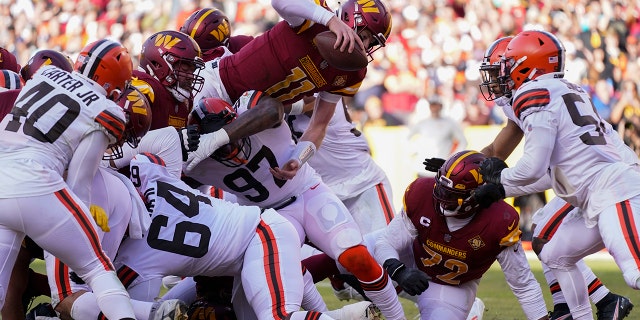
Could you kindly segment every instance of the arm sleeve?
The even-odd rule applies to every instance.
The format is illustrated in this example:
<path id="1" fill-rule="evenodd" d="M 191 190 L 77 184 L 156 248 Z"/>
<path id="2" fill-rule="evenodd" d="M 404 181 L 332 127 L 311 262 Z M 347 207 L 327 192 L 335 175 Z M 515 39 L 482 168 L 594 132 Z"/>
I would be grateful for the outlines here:
<path id="1" fill-rule="evenodd" d="M 382 233 L 376 240 L 374 255 L 376 260 L 381 264 L 388 259 L 392 258 L 399 259 L 399 252 L 412 245 L 413 240 L 417 235 L 417 230 L 404 211 L 403 209 L 389 224 Z"/>
<path id="2" fill-rule="evenodd" d="M 93 184 L 93 180 L 103 155 L 108 145 L 108 137 L 101 131 L 96 130 L 85 136 L 80 142 L 71 159 L 67 173 L 66 182 L 74 193 L 84 202 L 88 208 L 91 204 L 91 188 Z"/>
<path id="3" fill-rule="evenodd" d="M 310 20 L 321 24 L 326 25 L 333 15 L 333 13 L 309 0 L 272 0 L 271 2 L 272 6 L 284 20 L 285 20 L 292 26 L 298 26 L 304 23 L 305 20 Z"/>
<path id="4" fill-rule="evenodd" d="M 133 148 L 126 144 L 122 147 L 124 156 L 113 161 L 116 169 L 128 166 L 131 160 L 136 154 L 146 152 L 152 153 L 157 155 L 163 159 L 168 170 L 172 175 L 180 177 L 183 163 L 182 158 L 182 148 L 178 130 L 172 127 L 168 127 L 150 131 L 143 136 L 137 148 Z"/>
<path id="5" fill-rule="evenodd" d="M 302 141 L 309 141 L 314 143 L 317 149 L 319 149 L 326 134 L 327 127 L 333 116 L 336 107 L 337 101 L 326 100 L 322 98 L 322 95 L 319 95 L 315 102 L 314 109 L 311 119 L 307 128 L 304 132 L 300 139 Z"/>
<path id="6" fill-rule="evenodd" d="M 535 319 L 539 319 L 547 315 L 547 310 L 541 288 L 530 269 L 524 250 L 520 241 L 516 244 L 504 249 L 498 254 L 497 259 L 504 273 L 506 280 L 512 291 L 517 298 L 527 318 L 531 320 Z"/>
<path id="7" fill-rule="evenodd" d="M 546 190 L 552 188 L 552 181 L 549 174 L 547 174 L 533 184 L 522 186 L 504 186 L 505 192 L 506 197 L 514 197 L 526 195 L 545 191 Z"/>
<path id="8" fill-rule="evenodd" d="M 525 132 L 524 156 L 519 160 L 514 167 L 503 170 L 501 174 L 501 183 L 505 186 L 520 186 L 534 183 L 547 174 L 555 139 L 556 141 L 557 128 L 553 123 L 553 114 L 545 111 L 540 111 L 527 116 L 523 127 L 528 128 Z"/>

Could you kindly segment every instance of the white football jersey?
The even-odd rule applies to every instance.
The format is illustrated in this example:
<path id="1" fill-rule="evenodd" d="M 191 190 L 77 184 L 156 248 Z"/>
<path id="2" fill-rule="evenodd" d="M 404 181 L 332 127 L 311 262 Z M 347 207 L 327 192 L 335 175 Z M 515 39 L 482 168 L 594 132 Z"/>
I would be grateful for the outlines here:
<path id="1" fill-rule="evenodd" d="M 262 131 L 245 139 L 244 149 L 249 155 L 235 160 L 230 166 L 210 157 L 200 163 L 187 175 L 203 184 L 215 186 L 236 195 L 238 203 L 244 205 L 256 205 L 267 208 L 299 194 L 310 187 L 317 184 L 321 181 L 320 177 L 310 165 L 304 163 L 292 180 L 281 180 L 276 178 L 270 173 L 269 168 L 281 166 L 288 161 L 295 148 L 288 125 L 283 119 L 279 126 Z M 255 91 L 249 91 L 242 95 L 234 106 L 239 116 L 254 105 L 258 100 L 255 96 L 263 93 Z"/>
<path id="2" fill-rule="evenodd" d="M 375 162 L 371 156 L 368 143 L 364 135 L 356 129 L 355 125 L 348 120 L 347 110 L 340 99 L 328 125 L 325 136 L 321 145 L 317 150 L 315 154 L 308 162 L 317 172 L 325 183 L 332 189 L 342 201 L 356 196 L 386 179 L 386 174 Z M 287 121 L 291 127 L 295 139 L 302 137 L 303 132 L 309 127 L 310 116 L 302 114 L 287 117 Z"/>
<path id="3" fill-rule="evenodd" d="M 103 131 L 109 138 L 110 143 L 114 143 L 123 134 L 125 127 L 125 116 L 120 107 L 98 92 L 104 90 L 78 73 L 69 73 L 52 66 L 43 66 L 25 85 L 17 98 L 14 108 L 0 121 L 0 174 L 4 181 L 15 181 L 16 183 L 0 183 L 0 197 L 15 197 L 47 194 L 61 189 L 65 186 L 62 176 L 81 140 L 90 133 L 97 130 Z"/>
<path id="4" fill-rule="evenodd" d="M 143 275 L 175 275 L 179 276 L 206 275 L 236 275 L 241 265 L 247 246 L 256 233 L 256 228 L 260 221 L 260 208 L 253 206 L 245 207 L 215 198 L 191 188 L 178 178 L 169 173 L 163 164 L 163 160 L 155 155 L 143 156 L 138 155 L 131 162 L 131 180 L 144 198 L 153 220 L 144 239 L 136 240 L 126 239 L 121 246 L 116 259 L 116 267 L 123 264 Z"/>
<path id="5" fill-rule="evenodd" d="M 598 214 L 601 207 L 621 201 L 640 193 L 640 184 L 637 169 L 638 158 L 632 150 L 626 146 L 612 126 L 600 117 L 591 102 L 589 94 L 579 86 L 562 79 L 553 78 L 553 75 L 545 75 L 524 84 L 516 91 L 512 100 L 513 115 L 517 124 L 524 131 L 526 141 L 542 138 L 530 133 L 536 128 L 547 128 L 546 131 L 555 130 L 555 141 L 543 142 L 551 145 L 552 150 L 550 155 L 548 171 L 552 178 L 553 189 L 556 194 L 573 205 L 587 210 L 587 216 L 592 217 Z M 521 159 L 514 168 L 504 169 L 501 180 L 504 185 L 513 185 L 516 177 L 528 175 Z M 537 150 L 528 150 L 525 142 L 525 156 L 535 156 Z M 602 194 L 606 194 L 606 199 L 600 199 Z M 594 201 L 594 197 L 598 197 L 598 201 Z"/>

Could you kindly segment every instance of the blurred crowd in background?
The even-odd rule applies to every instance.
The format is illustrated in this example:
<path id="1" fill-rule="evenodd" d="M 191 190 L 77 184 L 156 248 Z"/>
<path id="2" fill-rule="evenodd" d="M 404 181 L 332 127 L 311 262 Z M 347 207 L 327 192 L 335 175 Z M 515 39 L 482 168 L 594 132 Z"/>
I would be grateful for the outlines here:
<path id="1" fill-rule="evenodd" d="M 580 84 L 592 94 L 594 106 L 603 117 L 614 125 L 630 146 L 640 153 L 640 96 L 638 92 L 640 81 L 640 1 L 625 0 L 386 0 L 393 15 L 393 29 L 386 47 L 376 52 L 360 91 L 350 102 L 353 118 L 364 131 L 373 126 L 413 126 L 430 116 L 429 102 L 435 97 L 443 105 L 442 115 L 452 119 L 463 128 L 467 126 L 501 124 L 505 121 L 502 111 L 483 99 L 478 87 L 480 76 L 478 69 L 487 46 L 497 38 L 516 34 L 525 29 L 543 29 L 555 33 L 565 46 L 567 57 L 565 79 Z M 233 25 L 232 34 L 256 35 L 271 27 L 279 18 L 267 0 L 228 0 L 224 1 L 170 0 L 0 0 L 0 46 L 14 53 L 22 65 L 37 49 L 53 49 L 61 51 L 73 58 L 85 44 L 97 39 L 108 37 L 122 42 L 135 57 L 140 53 L 141 45 L 148 36 L 163 29 L 177 30 L 190 13 L 201 7 L 217 7 L 226 13 Z M 338 8 L 338 0 L 327 0 L 330 6 Z"/>
<path id="2" fill-rule="evenodd" d="M 640 150 L 640 140 L 636 131 L 640 130 L 640 101 L 637 88 L 640 81 L 640 2 L 629 0 L 545 0 L 541 1 L 495 0 L 386 0 L 393 14 L 394 27 L 387 46 L 376 54 L 365 83 L 350 106 L 358 112 L 355 116 L 362 126 L 409 125 L 429 115 L 428 98 L 437 94 L 444 103 L 443 113 L 464 125 L 501 124 L 504 120 L 502 113 L 483 99 L 478 90 L 479 75 L 478 68 L 487 45 L 499 37 L 514 34 L 526 28 L 541 28 L 555 33 L 565 44 L 568 58 L 566 78 L 581 84 L 593 94 L 595 106 L 604 118 L 619 126 L 629 144 Z M 162 29 L 177 29 L 190 13 L 201 7 L 215 6 L 223 10 L 231 20 L 234 34 L 257 35 L 278 21 L 279 17 L 271 8 L 268 0 L 223 1 L 173 0 L 0 0 L 0 45 L 16 54 L 20 62 L 25 62 L 38 49 L 54 49 L 63 51 L 73 58 L 84 44 L 98 38 L 110 37 L 120 41 L 135 55 L 139 53 L 142 42 L 151 34 Z M 327 0 L 332 7 L 337 8 L 337 0 Z"/>

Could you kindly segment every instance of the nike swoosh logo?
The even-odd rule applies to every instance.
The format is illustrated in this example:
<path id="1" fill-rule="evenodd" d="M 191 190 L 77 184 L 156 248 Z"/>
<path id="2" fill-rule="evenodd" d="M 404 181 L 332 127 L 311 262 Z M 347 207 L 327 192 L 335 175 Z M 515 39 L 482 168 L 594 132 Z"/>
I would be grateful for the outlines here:
<path id="1" fill-rule="evenodd" d="M 312 190 L 315 190 L 319 185 L 319 183 L 315 185 L 309 188 Z"/>
<path id="2" fill-rule="evenodd" d="M 510 226 L 509 225 L 508 230 L 512 230 L 514 228 L 515 224 L 515 219 Z"/>

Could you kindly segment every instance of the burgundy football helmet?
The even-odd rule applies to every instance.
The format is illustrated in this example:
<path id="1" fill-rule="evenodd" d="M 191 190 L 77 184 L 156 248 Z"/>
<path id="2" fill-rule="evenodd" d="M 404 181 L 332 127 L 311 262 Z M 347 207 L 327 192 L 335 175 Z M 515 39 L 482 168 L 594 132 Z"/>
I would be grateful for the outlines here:
<path id="1" fill-rule="evenodd" d="M 187 121 L 188 125 L 198 124 L 199 132 L 203 134 L 217 131 L 225 125 L 232 122 L 237 118 L 237 114 L 232 106 L 224 100 L 217 98 L 206 98 L 199 101 L 190 113 Z M 249 138 L 244 138 L 239 141 L 233 141 L 221 147 L 210 156 L 212 158 L 230 167 L 235 167 L 246 163 L 251 151 L 251 144 Z"/>
<path id="2" fill-rule="evenodd" d="M 375 40 L 367 49 L 367 53 L 370 57 L 372 53 L 380 48 L 385 46 L 392 27 L 392 18 L 390 12 L 382 0 L 371 0 L 367 1 L 357 0 L 347 0 L 339 9 L 337 13 L 338 17 L 351 27 L 358 33 L 365 29 L 369 30 Z"/>
<path id="3" fill-rule="evenodd" d="M 57 67 L 68 72 L 73 72 L 73 63 L 71 59 L 67 56 L 57 51 L 53 50 L 45 49 L 46 50 L 41 50 L 35 53 L 24 66 L 20 69 L 20 74 L 24 82 L 25 81 L 30 80 L 38 69 L 44 65 L 52 65 Z"/>
<path id="4" fill-rule="evenodd" d="M 118 42 L 107 39 L 101 39 L 86 45 L 80 52 L 74 65 L 74 70 L 97 83 L 106 91 L 106 97 L 114 101 L 118 100 L 127 85 L 131 81 L 133 65 L 131 58 L 126 48 Z"/>
<path id="5" fill-rule="evenodd" d="M 161 82 L 172 94 L 178 101 L 182 102 L 193 98 L 195 94 L 201 90 L 204 83 L 204 78 L 199 75 L 204 66 L 201 50 L 198 44 L 188 35 L 178 31 L 167 30 L 156 33 L 151 36 L 143 43 L 140 57 L 139 68 Z"/>
<path id="6" fill-rule="evenodd" d="M 479 84 L 480 90 L 485 100 L 492 101 L 506 94 L 501 89 L 498 80 L 501 59 L 509 43 L 513 39 L 512 35 L 507 37 L 503 37 L 496 40 L 489 46 L 484 55 L 480 68 L 480 72 L 482 80 L 481 84 Z"/>
<path id="7" fill-rule="evenodd" d="M 22 88 L 22 83 L 20 77 L 16 72 L 10 70 L 6 70 L 2 69 L 4 70 L 0 70 L 0 92 L 9 90 L 18 89 Z"/>
<path id="8" fill-rule="evenodd" d="M 460 218 L 465 218 L 470 216 L 478 211 L 479 206 L 473 198 L 472 193 L 478 186 L 484 183 L 482 176 L 479 172 L 480 164 L 485 158 L 484 154 L 474 151 L 467 150 L 456 153 L 452 156 L 441 166 L 436 175 L 436 182 L 433 193 L 435 208 L 438 213 L 445 216 L 454 216 Z"/>
<path id="9" fill-rule="evenodd" d="M 204 8 L 193 12 L 181 27 L 179 31 L 189 35 L 197 42 L 201 50 L 206 52 L 207 51 L 222 46 L 228 46 L 231 30 L 229 19 L 222 11 L 215 8 Z"/>
<path id="10" fill-rule="evenodd" d="M 124 111 L 126 118 L 126 125 L 122 140 L 110 146 L 111 152 L 110 156 L 106 156 L 102 159 L 119 159 L 123 156 L 121 146 L 125 141 L 133 148 L 137 147 L 141 138 L 149 131 L 151 125 L 152 115 L 150 104 L 144 94 L 142 93 L 132 85 L 128 85 L 121 96 L 116 102 Z"/>
<path id="11" fill-rule="evenodd" d="M 0 69 L 5 70 L 9 70 L 18 73 L 20 69 L 20 67 L 17 61 L 17 59 L 15 55 L 6 49 L 2 47 L 0 47 Z"/>

